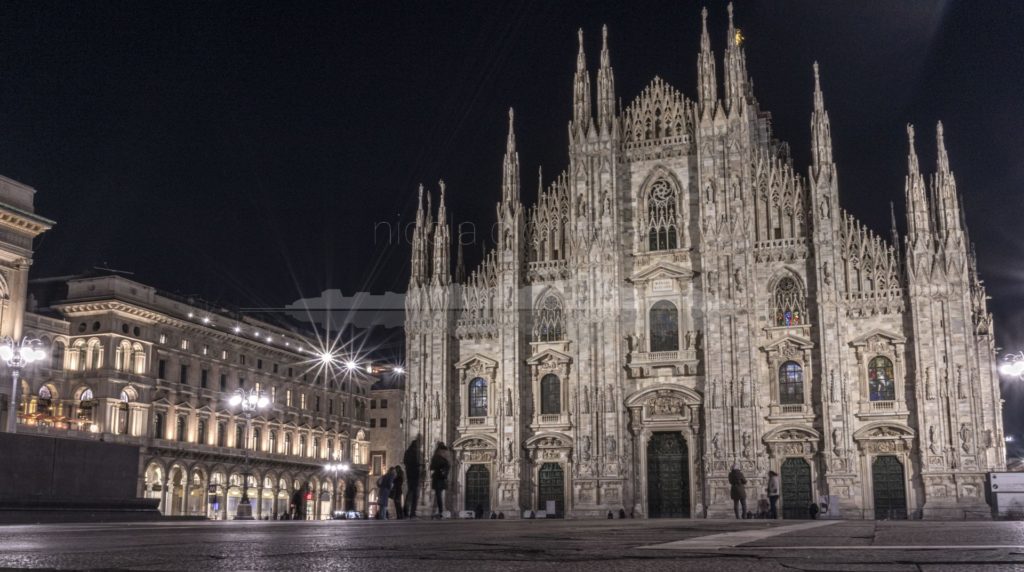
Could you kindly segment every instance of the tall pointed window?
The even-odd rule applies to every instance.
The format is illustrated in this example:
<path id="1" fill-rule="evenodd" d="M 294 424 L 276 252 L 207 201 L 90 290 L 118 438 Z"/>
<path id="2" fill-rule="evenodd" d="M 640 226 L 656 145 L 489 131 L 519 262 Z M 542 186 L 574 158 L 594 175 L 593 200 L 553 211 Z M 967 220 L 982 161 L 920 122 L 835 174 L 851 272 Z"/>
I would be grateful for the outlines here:
<path id="1" fill-rule="evenodd" d="M 560 379 L 555 374 L 548 374 L 542 377 L 540 384 L 541 402 L 541 414 L 560 414 L 562 410 L 561 405 L 561 398 Z"/>
<path id="2" fill-rule="evenodd" d="M 804 400 L 803 377 L 802 367 L 797 363 L 789 360 L 781 365 L 779 371 L 779 401 L 781 405 L 796 404 L 802 404 Z"/>
<path id="3" fill-rule="evenodd" d="M 487 393 L 487 382 L 481 378 L 474 378 L 469 385 L 469 408 L 469 417 L 483 417 L 487 416 L 487 408 L 488 404 Z"/>
<path id="4" fill-rule="evenodd" d="M 892 362 L 887 358 L 883 356 L 876 356 L 869 362 L 868 373 L 869 397 L 871 401 L 895 401 L 895 388 Z"/>
<path id="5" fill-rule="evenodd" d="M 647 234 L 648 248 L 651 251 L 674 249 L 678 247 L 678 217 L 677 194 L 674 188 L 665 179 L 659 179 L 653 183 L 648 191 L 647 202 L 647 208 L 645 224 Z"/>
<path id="6" fill-rule="evenodd" d="M 803 289 L 793 277 L 785 276 L 779 280 L 775 287 L 773 298 L 773 320 L 775 326 L 790 327 L 804 324 L 806 320 L 805 304 Z"/>
<path id="7" fill-rule="evenodd" d="M 671 351 L 677 351 L 679 347 L 678 312 L 674 304 L 664 299 L 654 304 L 650 311 L 650 352 Z"/>
<path id="8" fill-rule="evenodd" d="M 535 331 L 535 340 L 543 342 L 563 340 L 563 318 L 562 305 L 559 299 L 553 295 L 548 295 L 542 302 L 538 310 Z"/>

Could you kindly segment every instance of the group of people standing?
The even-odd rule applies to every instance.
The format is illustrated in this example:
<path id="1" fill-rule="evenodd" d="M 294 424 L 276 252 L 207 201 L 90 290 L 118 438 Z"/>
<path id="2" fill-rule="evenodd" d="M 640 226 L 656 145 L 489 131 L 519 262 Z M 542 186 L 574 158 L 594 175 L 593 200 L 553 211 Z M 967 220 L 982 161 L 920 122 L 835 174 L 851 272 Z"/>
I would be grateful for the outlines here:
<path id="1" fill-rule="evenodd" d="M 730 487 L 730 496 L 733 501 L 735 517 L 739 519 L 744 518 L 752 518 L 751 513 L 747 511 L 746 488 L 747 481 L 738 464 L 734 464 L 728 476 Z M 780 495 L 780 482 L 779 475 L 771 469 L 768 474 L 768 481 L 766 489 L 769 504 L 767 511 L 759 510 L 760 516 L 764 518 L 778 519 L 777 506 Z"/>
<path id="2" fill-rule="evenodd" d="M 377 482 L 378 492 L 378 509 L 377 518 L 389 519 L 388 505 L 393 501 L 396 519 L 410 518 L 415 520 L 423 469 L 420 453 L 419 437 L 416 437 L 406 450 L 403 457 L 404 471 L 401 465 L 392 466 Z M 438 443 L 431 458 L 429 466 L 431 488 L 434 492 L 436 509 L 433 518 L 441 518 L 444 513 L 444 493 L 447 488 L 448 477 L 451 465 L 450 450 L 442 443 Z M 407 484 L 407 492 L 403 497 L 403 487 Z"/>

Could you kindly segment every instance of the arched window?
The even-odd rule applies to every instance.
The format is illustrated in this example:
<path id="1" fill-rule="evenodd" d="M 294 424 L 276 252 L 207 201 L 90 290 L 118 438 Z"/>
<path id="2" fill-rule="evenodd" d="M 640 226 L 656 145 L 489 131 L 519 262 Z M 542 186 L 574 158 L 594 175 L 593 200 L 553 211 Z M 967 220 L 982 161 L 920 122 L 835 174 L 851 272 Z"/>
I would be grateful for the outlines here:
<path id="1" fill-rule="evenodd" d="M 227 433 L 226 426 L 226 422 L 222 421 L 217 424 L 217 446 L 222 447 L 226 447 L 226 439 Z"/>
<path id="2" fill-rule="evenodd" d="M 320 441 L 318 437 L 314 437 L 312 441 L 312 456 L 315 458 L 320 458 Z"/>
<path id="3" fill-rule="evenodd" d="M 131 367 L 132 354 L 132 350 L 130 342 L 126 340 L 122 340 L 116 349 L 115 354 L 115 368 L 119 371 L 130 371 Z"/>
<path id="4" fill-rule="evenodd" d="M 154 415 L 154 426 L 153 437 L 159 439 L 163 439 L 165 435 L 164 430 L 164 414 L 159 412 Z"/>
<path id="5" fill-rule="evenodd" d="M 789 276 L 785 276 L 779 280 L 775 287 L 773 298 L 773 307 L 774 325 L 786 327 L 802 325 L 806 321 L 803 290 L 797 280 Z"/>
<path id="6" fill-rule="evenodd" d="M 868 371 L 869 397 L 871 401 L 895 401 L 896 395 L 894 380 L 893 367 L 892 361 L 883 356 L 876 356 L 869 363 Z"/>
<path id="7" fill-rule="evenodd" d="M 240 424 L 235 424 L 235 448 L 245 448 L 245 429 L 244 425 Z"/>
<path id="8" fill-rule="evenodd" d="M 659 179 L 652 184 L 648 192 L 646 226 L 649 251 L 674 249 L 678 247 L 678 232 L 677 227 L 678 221 L 677 194 L 672 186 L 665 179 Z"/>
<path id="9" fill-rule="evenodd" d="M 305 457 L 307 453 L 307 440 L 305 435 L 300 435 L 299 442 L 299 450 L 298 455 Z"/>
<path id="10" fill-rule="evenodd" d="M 561 405 L 561 398 L 560 379 L 555 374 L 547 374 L 542 378 L 540 383 L 541 405 L 541 414 L 560 414 L 562 410 Z"/>
<path id="11" fill-rule="evenodd" d="M 205 419 L 199 419 L 197 422 L 197 442 L 203 445 L 207 444 L 207 423 Z"/>
<path id="12" fill-rule="evenodd" d="M 103 367 L 103 347 L 99 340 L 95 338 L 89 340 L 86 350 L 86 367 L 83 369 L 99 369 Z"/>
<path id="13" fill-rule="evenodd" d="M 271 430 L 268 435 L 268 451 L 271 453 L 277 453 L 277 431 Z"/>
<path id="14" fill-rule="evenodd" d="M 538 309 L 537 318 L 534 335 L 536 340 L 542 342 L 563 340 L 563 315 L 561 302 L 555 295 L 549 295 L 543 301 Z"/>
<path id="15" fill-rule="evenodd" d="M 130 366 L 132 371 L 136 374 L 146 374 L 146 355 L 144 347 L 138 343 L 132 345 L 132 360 Z"/>
<path id="16" fill-rule="evenodd" d="M 183 415 L 177 417 L 176 434 L 176 439 L 179 441 L 185 441 L 187 434 L 187 417 Z"/>
<path id="17" fill-rule="evenodd" d="M 51 362 L 51 369 L 60 371 L 64 369 L 65 344 L 61 342 L 54 342 L 52 347 Z"/>
<path id="18" fill-rule="evenodd" d="M 255 450 L 261 450 L 261 430 L 258 428 L 253 428 L 252 441 L 253 441 L 252 446 Z"/>
<path id="19" fill-rule="evenodd" d="M 794 361 L 788 361 L 781 365 L 779 371 L 779 401 L 781 405 L 794 404 L 802 404 L 804 400 L 803 378 L 802 367 Z"/>
<path id="20" fill-rule="evenodd" d="M 92 389 L 86 388 L 80 393 L 79 400 L 83 402 L 90 401 L 94 399 L 94 395 Z"/>
<path id="21" fill-rule="evenodd" d="M 481 378 L 474 378 L 469 385 L 469 417 L 483 417 L 487 416 L 487 407 L 488 403 L 487 394 L 487 382 Z"/>
<path id="22" fill-rule="evenodd" d="M 50 390 L 47 386 L 42 386 L 39 390 L 38 394 L 38 398 L 48 400 L 52 399 L 52 394 Z"/>
<path id="23" fill-rule="evenodd" d="M 650 352 L 671 351 L 677 351 L 679 347 L 678 318 L 678 311 L 674 304 L 664 299 L 654 304 L 649 312 L 650 322 Z"/>

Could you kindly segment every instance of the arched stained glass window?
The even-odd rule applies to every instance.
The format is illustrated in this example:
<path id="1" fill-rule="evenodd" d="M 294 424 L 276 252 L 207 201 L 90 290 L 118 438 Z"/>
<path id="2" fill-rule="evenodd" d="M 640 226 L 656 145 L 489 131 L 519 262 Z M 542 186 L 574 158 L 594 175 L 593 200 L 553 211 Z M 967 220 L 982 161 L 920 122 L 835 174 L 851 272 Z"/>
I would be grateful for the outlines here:
<path id="1" fill-rule="evenodd" d="M 786 327 L 801 325 L 805 323 L 804 295 L 803 290 L 797 281 L 789 275 L 780 279 L 776 285 L 773 298 L 773 305 L 774 325 Z"/>
<path id="2" fill-rule="evenodd" d="M 487 382 L 481 378 L 474 378 L 469 385 L 469 417 L 483 417 L 487 416 L 487 408 L 488 404 L 487 393 Z"/>
<path id="3" fill-rule="evenodd" d="M 802 404 L 804 401 L 803 377 L 802 368 L 797 362 L 789 361 L 781 365 L 779 371 L 779 401 L 781 405 L 794 404 Z"/>
<path id="4" fill-rule="evenodd" d="M 883 356 L 876 356 L 869 362 L 868 373 L 869 397 L 871 401 L 892 401 L 896 399 L 895 390 L 893 367 L 892 361 Z"/>
<path id="5" fill-rule="evenodd" d="M 542 342 L 563 340 L 563 318 L 562 305 L 559 299 L 553 295 L 545 297 L 538 310 L 535 331 L 535 339 Z"/>
<path id="6" fill-rule="evenodd" d="M 648 192 L 646 225 L 647 229 L 648 247 L 650 251 L 674 249 L 678 247 L 678 232 L 677 228 L 678 220 L 677 194 L 672 186 L 665 179 L 659 179 L 652 184 Z"/>
<path id="7" fill-rule="evenodd" d="M 542 378 L 540 383 L 541 403 L 541 414 L 560 414 L 562 410 L 561 403 L 561 394 L 560 379 L 555 374 L 547 374 Z"/>
<path id="8" fill-rule="evenodd" d="M 674 304 L 665 299 L 654 304 L 649 312 L 650 324 L 650 352 L 671 351 L 679 351 L 678 310 Z"/>

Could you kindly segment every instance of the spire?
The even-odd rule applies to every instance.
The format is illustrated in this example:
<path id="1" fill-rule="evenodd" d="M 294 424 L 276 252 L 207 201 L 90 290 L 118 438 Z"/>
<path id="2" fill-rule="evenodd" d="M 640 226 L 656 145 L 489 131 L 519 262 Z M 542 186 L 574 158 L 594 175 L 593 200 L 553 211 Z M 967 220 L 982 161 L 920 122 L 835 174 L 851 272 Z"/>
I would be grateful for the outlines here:
<path id="1" fill-rule="evenodd" d="M 463 252 L 463 246 L 461 238 L 460 236 L 457 242 L 457 258 L 454 279 L 456 283 L 465 283 L 466 273 Z"/>
<path id="2" fill-rule="evenodd" d="M 607 41 L 608 29 L 606 24 L 602 29 L 602 49 L 600 57 L 600 66 L 597 76 L 598 85 L 597 89 L 598 121 L 599 127 L 604 134 L 612 132 L 615 113 L 615 100 L 614 75 L 610 63 L 610 58 Z"/>
<path id="3" fill-rule="evenodd" d="M 733 5 L 731 1 L 727 7 L 728 13 L 727 46 L 725 53 L 725 98 L 730 112 L 742 105 L 746 99 L 748 88 L 748 80 L 745 61 L 745 56 L 742 44 L 744 38 L 739 30 L 735 28 L 733 17 Z"/>
<path id="4" fill-rule="evenodd" d="M 717 80 L 714 55 L 711 49 L 707 25 L 707 18 L 708 12 L 706 6 L 701 10 L 702 21 L 701 47 L 698 59 L 698 77 L 699 105 L 702 112 L 713 110 L 717 100 Z"/>
<path id="5" fill-rule="evenodd" d="M 939 121 L 936 128 L 937 150 L 937 171 L 932 180 L 932 191 L 935 203 L 935 216 L 937 225 L 936 232 L 947 237 L 962 232 L 960 208 L 959 207 L 955 179 L 950 167 L 944 140 L 943 124 Z"/>
<path id="6" fill-rule="evenodd" d="M 824 108 L 823 96 L 820 85 L 819 68 L 818 62 L 814 62 L 813 66 L 814 74 L 814 107 L 811 124 L 812 134 L 812 149 L 813 171 L 816 176 L 820 174 L 823 169 L 830 168 L 833 162 L 832 145 L 829 117 Z"/>
<path id="7" fill-rule="evenodd" d="M 450 237 L 446 209 L 445 185 L 444 180 L 439 180 L 440 193 L 437 223 L 434 239 L 433 280 L 435 284 L 448 284 L 450 280 Z"/>
<path id="8" fill-rule="evenodd" d="M 502 199 L 503 204 L 519 203 L 519 165 L 514 132 L 514 112 L 511 107 L 509 110 L 509 126 L 506 153 L 504 158 L 503 169 L 503 176 Z"/>
<path id="9" fill-rule="evenodd" d="M 586 59 L 583 44 L 583 32 L 582 28 L 578 30 L 579 46 L 577 61 L 577 67 L 574 78 L 574 89 L 573 122 L 576 128 L 581 130 L 586 131 L 591 120 L 591 105 L 590 98 L 591 91 L 588 71 L 586 65 Z"/>
<path id="10" fill-rule="evenodd" d="M 423 201 L 424 187 L 420 184 L 418 192 L 416 219 L 413 235 L 412 254 L 412 264 L 410 282 L 419 285 L 426 282 L 428 271 L 427 267 L 428 263 L 427 258 L 427 243 L 429 230 L 427 224 Z"/>
<path id="11" fill-rule="evenodd" d="M 905 192 L 907 215 L 907 234 L 912 246 L 922 246 L 930 243 L 932 232 L 932 217 L 925 191 L 924 181 L 920 172 L 918 159 L 915 147 L 915 131 L 913 125 L 907 124 L 907 130 L 909 146 L 908 157 L 908 171 L 905 184 Z"/>

